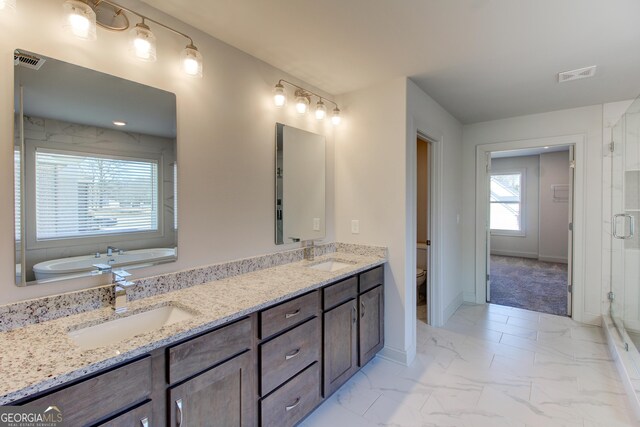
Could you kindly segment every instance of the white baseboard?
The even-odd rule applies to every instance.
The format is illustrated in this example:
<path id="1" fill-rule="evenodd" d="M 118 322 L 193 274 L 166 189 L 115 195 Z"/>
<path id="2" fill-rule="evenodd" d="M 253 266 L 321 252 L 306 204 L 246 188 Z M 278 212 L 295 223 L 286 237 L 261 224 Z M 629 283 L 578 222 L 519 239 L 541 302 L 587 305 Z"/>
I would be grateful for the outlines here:
<path id="1" fill-rule="evenodd" d="M 463 302 L 474 303 L 476 303 L 476 299 L 475 292 L 471 292 L 465 291 L 463 293 Z"/>
<path id="2" fill-rule="evenodd" d="M 462 304 L 463 302 L 463 292 L 460 292 L 454 299 L 445 309 L 443 313 L 443 323 L 446 323 L 448 320 Z"/>
<path id="3" fill-rule="evenodd" d="M 539 261 L 557 263 L 562 263 L 567 264 L 569 260 L 565 257 L 557 257 L 541 255 L 538 258 Z"/>
<path id="4" fill-rule="evenodd" d="M 399 349 L 384 345 L 386 346 L 376 355 L 382 359 L 408 366 L 412 363 L 416 356 L 416 346 L 412 345 L 409 349 L 405 350 Z"/>
<path id="5" fill-rule="evenodd" d="M 538 259 L 538 253 L 523 252 L 517 251 L 503 251 L 491 249 L 491 255 L 504 256 L 520 257 L 525 258 L 529 258 Z"/>

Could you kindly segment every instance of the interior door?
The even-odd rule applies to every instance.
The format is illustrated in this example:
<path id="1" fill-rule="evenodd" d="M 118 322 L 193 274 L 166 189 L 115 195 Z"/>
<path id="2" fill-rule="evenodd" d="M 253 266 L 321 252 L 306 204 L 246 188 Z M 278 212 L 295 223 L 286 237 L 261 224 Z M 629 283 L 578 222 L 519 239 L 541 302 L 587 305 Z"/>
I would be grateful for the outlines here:
<path id="1" fill-rule="evenodd" d="M 570 164 L 569 173 L 569 187 L 568 210 L 568 247 L 567 260 L 568 264 L 567 275 L 567 314 L 570 318 L 572 315 L 572 301 L 573 279 L 573 227 L 574 205 L 574 194 L 575 164 L 575 157 L 574 146 L 570 146 L 569 151 L 569 160 Z"/>
<path id="2" fill-rule="evenodd" d="M 488 304 L 491 300 L 491 274 L 490 276 L 491 268 L 491 213 L 490 215 L 491 209 L 490 197 L 491 187 L 491 153 L 486 153 L 486 171 L 487 171 L 485 179 L 486 183 L 486 192 L 485 197 L 487 201 L 486 209 L 486 301 Z"/>

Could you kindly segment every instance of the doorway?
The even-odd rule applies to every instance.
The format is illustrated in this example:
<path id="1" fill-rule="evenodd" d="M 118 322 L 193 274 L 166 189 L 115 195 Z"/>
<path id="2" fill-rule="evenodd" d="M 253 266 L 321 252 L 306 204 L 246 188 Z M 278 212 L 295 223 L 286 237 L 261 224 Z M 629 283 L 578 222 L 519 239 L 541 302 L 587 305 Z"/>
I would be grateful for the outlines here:
<path id="1" fill-rule="evenodd" d="M 416 282 L 416 316 L 418 321 L 427 324 L 431 324 L 429 307 L 431 303 L 430 293 L 431 279 L 430 281 L 431 271 L 431 197 L 432 169 L 431 165 L 432 153 L 432 143 L 426 138 L 419 135 L 416 140 L 416 175 L 417 179 L 416 186 Z"/>
<path id="2" fill-rule="evenodd" d="M 558 315 L 571 316 L 573 225 L 574 145 L 533 147 L 525 149 L 487 152 L 488 219 L 486 254 L 487 266 L 486 301 L 490 303 Z"/>

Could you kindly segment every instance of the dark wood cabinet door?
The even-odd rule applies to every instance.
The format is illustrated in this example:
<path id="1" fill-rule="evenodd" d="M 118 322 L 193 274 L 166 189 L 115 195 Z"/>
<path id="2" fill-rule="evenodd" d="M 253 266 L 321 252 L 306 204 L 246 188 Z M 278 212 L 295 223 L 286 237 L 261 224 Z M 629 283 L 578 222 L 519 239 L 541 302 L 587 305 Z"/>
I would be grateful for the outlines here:
<path id="1" fill-rule="evenodd" d="M 384 345 L 384 303 L 383 286 L 377 286 L 359 296 L 359 362 L 359 366 L 365 366 Z"/>
<path id="2" fill-rule="evenodd" d="M 184 383 L 169 389 L 169 419 L 167 425 L 174 427 L 247 427 L 255 425 L 254 415 L 256 411 L 257 399 L 253 392 L 252 361 L 252 352 L 249 351 L 232 359 L 193 378 Z"/>
<path id="3" fill-rule="evenodd" d="M 328 397 L 351 377 L 358 369 L 357 328 L 357 299 L 352 299 L 325 313 L 324 314 L 324 396 Z"/>

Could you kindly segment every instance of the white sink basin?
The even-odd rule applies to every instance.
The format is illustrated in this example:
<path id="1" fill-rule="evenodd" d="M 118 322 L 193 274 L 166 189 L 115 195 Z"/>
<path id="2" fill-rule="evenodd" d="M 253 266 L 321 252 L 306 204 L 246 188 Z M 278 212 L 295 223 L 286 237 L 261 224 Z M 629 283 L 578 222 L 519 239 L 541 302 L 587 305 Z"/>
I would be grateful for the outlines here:
<path id="1" fill-rule="evenodd" d="M 347 263 L 333 260 L 329 260 L 321 263 L 309 266 L 309 268 L 317 270 L 324 271 L 332 272 L 351 266 L 352 264 Z"/>
<path id="2" fill-rule="evenodd" d="M 68 334 L 74 343 L 84 350 L 88 350 L 115 344 L 137 335 L 159 329 L 165 326 L 193 318 L 194 314 L 172 305 L 168 305 L 159 307 L 133 315 L 112 320 L 68 332 Z"/>

